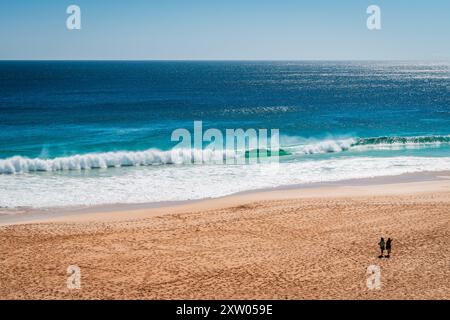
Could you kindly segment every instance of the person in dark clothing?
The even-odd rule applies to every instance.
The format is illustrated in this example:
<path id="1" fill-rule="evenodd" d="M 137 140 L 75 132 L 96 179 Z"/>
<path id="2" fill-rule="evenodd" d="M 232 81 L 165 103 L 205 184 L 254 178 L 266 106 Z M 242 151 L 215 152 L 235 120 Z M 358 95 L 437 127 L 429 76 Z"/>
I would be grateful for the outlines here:
<path id="1" fill-rule="evenodd" d="M 387 241 L 386 242 L 387 257 L 386 255 L 387 259 L 388 258 L 390 257 L 391 249 L 391 245 L 392 239 L 390 238 L 389 237 Z"/>
<path id="2" fill-rule="evenodd" d="M 383 237 L 382 237 L 379 243 L 379 245 L 381 252 L 381 256 L 380 254 L 379 258 L 382 258 L 384 253 L 385 247 L 385 242 Z"/>

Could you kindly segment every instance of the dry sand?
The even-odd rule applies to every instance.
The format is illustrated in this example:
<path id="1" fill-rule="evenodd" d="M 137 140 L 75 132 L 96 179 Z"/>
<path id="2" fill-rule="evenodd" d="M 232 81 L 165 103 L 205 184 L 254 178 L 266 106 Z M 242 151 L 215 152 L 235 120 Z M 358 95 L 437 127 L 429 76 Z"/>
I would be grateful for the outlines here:
<path id="1" fill-rule="evenodd" d="M 335 186 L 296 190 L 283 190 L 245 194 L 170 207 L 70 215 L 45 220 L 0 226 L 0 298 L 7 299 L 293 299 L 450 299 L 450 180 L 437 181 L 343 187 Z M 369 290 L 366 285 L 368 265 L 378 265 L 381 269 L 381 289 Z M 68 265 L 78 265 L 81 270 L 81 289 L 69 290 L 66 285 Z M 377 244 L 381 236 L 393 238 L 393 251 L 390 258 L 379 259 Z"/>

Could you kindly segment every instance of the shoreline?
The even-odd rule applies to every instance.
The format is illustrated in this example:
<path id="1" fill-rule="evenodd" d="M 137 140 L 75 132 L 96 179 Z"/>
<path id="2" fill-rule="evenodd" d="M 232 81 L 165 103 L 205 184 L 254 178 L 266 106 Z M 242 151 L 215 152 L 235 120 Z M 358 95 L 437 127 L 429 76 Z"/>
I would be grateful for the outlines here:
<path id="1" fill-rule="evenodd" d="M 360 181 L 351 186 L 333 186 L 248 193 L 168 207 L 73 214 L 0 226 L 0 283 L 0 298 L 5 299 L 246 299 L 378 299 L 450 299 L 449 276 L 450 239 L 448 235 L 450 212 L 450 176 L 437 174 L 434 179 L 404 177 L 399 180 L 377 180 L 370 184 Z M 371 290 L 367 288 L 368 266 L 379 265 L 381 272 L 381 290 Z M 74 265 L 81 269 L 81 290 L 72 290 L 67 287 L 67 269 Z M 390 258 L 379 258 L 378 242 L 381 236 L 393 238 L 393 249 Z"/>
<path id="2" fill-rule="evenodd" d="M 287 199 L 336 196 L 339 192 L 343 195 L 354 192 L 353 196 L 358 196 L 356 190 L 360 187 L 371 187 L 376 194 L 381 194 L 377 187 L 385 185 L 399 185 L 423 183 L 429 186 L 429 182 L 445 181 L 450 179 L 450 171 L 423 171 L 425 172 L 408 173 L 397 175 L 323 182 L 280 186 L 272 188 L 265 188 L 243 191 L 220 197 L 189 200 L 130 204 L 111 204 L 76 207 L 30 208 L 22 208 L 10 209 L 0 208 L 0 227 L 11 225 L 58 221 L 69 219 L 82 220 L 83 218 L 90 219 L 97 217 L 108 220 L 116 218 L 122 218 L 126 212 L 140 216 L 145 212 L 154 215 L 176 213 L 187 211 L 196 211 L 203 210 L 209 207 L 218 208 L 258 201 L 265 198 L 269 200 L 283 200 Z M 363 193 L 359 196 L 368 195 Z"/>

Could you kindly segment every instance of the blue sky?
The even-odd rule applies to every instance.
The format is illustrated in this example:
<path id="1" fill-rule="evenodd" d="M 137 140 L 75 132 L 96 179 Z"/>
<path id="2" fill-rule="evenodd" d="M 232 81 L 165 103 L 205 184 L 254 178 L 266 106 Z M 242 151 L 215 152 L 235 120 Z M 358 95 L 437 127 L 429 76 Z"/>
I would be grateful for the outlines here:
<path id="1" fill-rule="evenodd" d="M 60 0 L 15 0 L 0 2 L 0 59 L 158 59 L 162 60 L 209 59 L 226 60 L 230 59 L 283 60 L 312 59 L 346 60 L 359 59 L 442 60 L 450 60 L 450 0 L 415 1 L 408 0 L 327 0 L 298 1 L 284 0 L 75 0 L 70 1 Z M 366 8 L 373 3 L 381 7 L 382 31 L 369 31 L 366 27 Z M 66 30 L 66 9 L 71 3 L 80 6 L 82 14 L 82 30 Z"/>

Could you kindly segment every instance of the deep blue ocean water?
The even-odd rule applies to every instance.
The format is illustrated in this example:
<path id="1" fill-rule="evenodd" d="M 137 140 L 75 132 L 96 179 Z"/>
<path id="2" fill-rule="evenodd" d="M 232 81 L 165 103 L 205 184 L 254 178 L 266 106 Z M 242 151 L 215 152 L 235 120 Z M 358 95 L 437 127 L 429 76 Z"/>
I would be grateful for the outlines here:
<path id="1" fill-rule="evenodd" d="M 420 171 L 450 169 L 450 63 L 404 62 L 181 62 L 11 62 L 0 62 L 0 197 L 0 206 L 41 206 L 181 200 L 223 195 L 244 190 L 286 184 L 341 179 L 349 177 L 349 172 L 360 172 L 359 177 Z M 173 130 L 179 128 L 192 129 L 194 120 L 201 120 L 205 129 L 250 128 L 276 128 L 280 130 L 282 148 L 291 154 L 282 160 L 289 170 L 289 177 L 244 181 L 251 168 L 208 166 L 194 168 L 165 164 L 147 167 L 128 167 L 134 152 L 152 149 L 169 150 L 176 144 L 169 139 Z M 55 166 L 55 160 L 70 162 L 73 156 L 120 151 L 129 155 L 119 168 L 86 171 L 70 164 Z M 206 181 L 221 184 L 215 188 L 195 189 L 196 183 L 202 188 Z M 36 159 L 52 161 L 50 166 L 35 163 Z M 74 195 L 64 197 L 65 188 L 70 188 Z M 363 163 L 369 167 L 354 171 Z M 135 190 L 131 184 L 138 184 L 141 189 Z M 144 185 L 148 193 L 140 191 Z M 106 182 L 108 189 L 102 190 Z"/>

